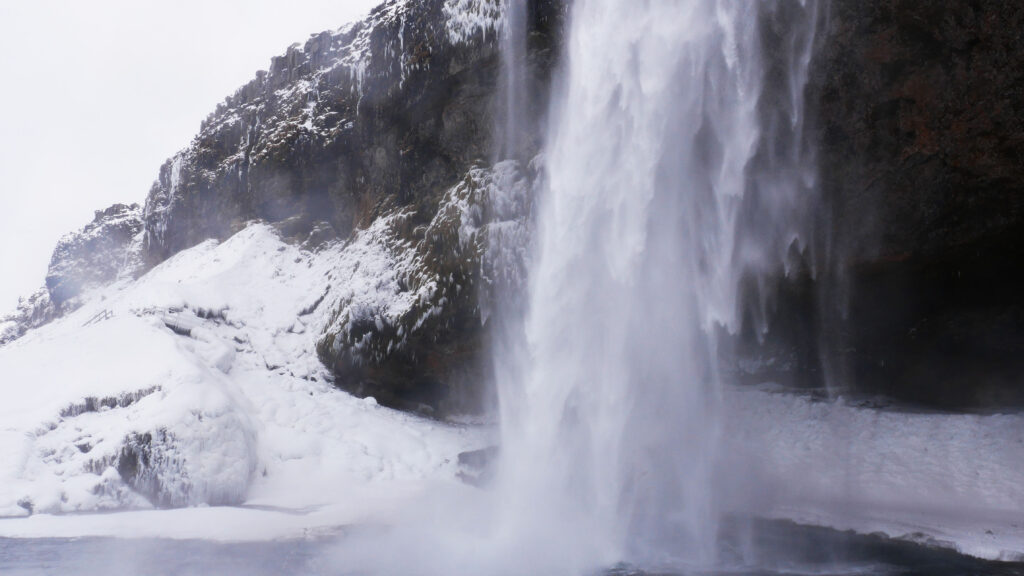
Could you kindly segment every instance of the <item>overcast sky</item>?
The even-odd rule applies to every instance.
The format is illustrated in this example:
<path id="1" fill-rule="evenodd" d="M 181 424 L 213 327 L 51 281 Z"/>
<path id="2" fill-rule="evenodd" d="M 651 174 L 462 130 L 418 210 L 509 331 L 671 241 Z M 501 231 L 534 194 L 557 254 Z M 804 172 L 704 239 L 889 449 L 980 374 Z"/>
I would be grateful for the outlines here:
<path id="1" fill-rule="evenodd" d="M 383 0 L 87 0 L 0 0 L 0 317 L 15 306 L 19 295 L 27 295 L 43 283 L 51 251 L 60 236 L 91 221 L 94 211 L 116 202 L 142 202 L 163 161 L 187 144 L 215 105 L 269 64 L 270 58 L 315 32 L 337 28 L 364 15 Z"/>

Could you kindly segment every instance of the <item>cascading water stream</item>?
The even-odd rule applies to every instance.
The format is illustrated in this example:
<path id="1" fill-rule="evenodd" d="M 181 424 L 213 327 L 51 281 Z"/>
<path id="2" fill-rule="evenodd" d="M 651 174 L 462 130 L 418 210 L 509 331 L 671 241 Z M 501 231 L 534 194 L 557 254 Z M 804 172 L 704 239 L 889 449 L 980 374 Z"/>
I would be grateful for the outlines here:
<path id="1" fill-rule="evenodd" d="M 720 490 L 723 459 L 719 459 L 724 411 L 717 334 L 739 328 L 755 280 L 785 270 L 794 251 L 806 252 L 814 175 L 803 136 L 803 93 L 816 19 L 814 0 L 574 0 L 565 37 L 566 52 L 548 115 L 542 157 L 530 164 L 542 167 L 525 322 L 519 294 L 498 294 L 499 308 L 488 322 L 495 346 L 501 453 L 493 483 L 481 491 L 436 491 L 406 513 L 386 539 L 353 539 L 345 549 L 344 565 L 372 573 L 415 575 L 459 574 L 579 576 L 601 572 L 621 562 L 668 570 L 715 566 L 721 513 L 729 508 L 729 495 Z M 523 125 L 531 124 L 525 33 L 526 1 L 512 0 L 506 7 L 502 91 L 495 157 L 522 165 L 533 146 L 524 140 Z M 766 29 L 776 46 L 764 55 Z"/>
<path id="2" fill-rule="evenodd" d="M 740 327 L 743 281 L 783 268 L 789 253 L 806 247 L 807 191 L 814 186 L 804 152 L 802 96 L 813 37 L 814 5 L 790 3 L 810 26 L 786 44 L 787 91 L 764 104 L 767 66 L 762 50 L 763 18 L 777 8 L 774 3 L 700 0 L 576 0 L 571 14 L 563 93 L 556 96 L 546 148 L 548 189 L 540 201 L 536 263 L 532 268 L 525 354 L 496 363 L 515 366 L 499 380 L 503 455 L 496 489 L 504 532 L 524 550 L 552 560 L 553 573 L 577 573 L 627 559 L 707 565 L 714 562 L 720 501 L 715 488 L 721 404 L 716 329 Z"/>

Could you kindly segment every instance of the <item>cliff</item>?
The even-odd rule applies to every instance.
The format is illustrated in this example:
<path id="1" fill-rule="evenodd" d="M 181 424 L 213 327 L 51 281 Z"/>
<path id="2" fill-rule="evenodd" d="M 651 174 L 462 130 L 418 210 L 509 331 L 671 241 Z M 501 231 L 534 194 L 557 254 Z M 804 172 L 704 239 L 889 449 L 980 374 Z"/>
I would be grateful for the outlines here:
<path id="1" fill-rule="evenodd" d="M 141 211 L 116 206 L 56 249 L 45 290 L 33 296 L 1 324 L 0 342 L 9 341 L 75 307 L 81 292 L 140 273 L 209 238 L 225 239 L 254 221 L 270 222 L 288 241 L 314 252 L 334 242 L 348 243 L 356 266 L 339 271 L 314 299 L 332 313 L 315 348 L 342 388 L 390 405 L 440 414 L 478 410 L 485 400 L 489 306 L 499 289 L 522 290 L 531 231 L 532 192 L 540 171 L 540 130 L 568 3 L 555 0 L 529 2 L 527 72 L 533 89 L 523 132 L 530 135 L 526 153 L 517 161 L 495 163 L 492 145 L 501 114 L 500 6 L 497 0 L 389 0 L 364 20 L 292 46 L 209 115 L 191 144 L 163 165 Z M 818 166 L 815 239 L 801 266 L 772 291 L 767 334 L 758 335 L 750 321 L 736 343 L 731 376 L 744 380 L 771 380 L 850 393 L 878 393 L 911 403 L 956 409 L 1024 404 L 1024 215 L 1022 205 L 1024 130 L 1024 10 L 1012 4 L 945 0 L 933 3 L 834 0 L 823 4 L 806 99 L 811 120 L 806 129 Z M 769 60 L 773 42 L 785 41 L 784 18 L 799 7 L 777 9 L 780 22 L 763 22 Z M 769 81 L 768 100 L 785 89 Z"/>
<path id="2" fill-rule="evenodd" d="M 836 336 L 839 378 L 864 389 L 945 408 L 1009 406 L 1024 403 L 1024 35 L 1024 9 L 1019 4 L 954 0 L 924 3 L 904 1 L 834 2 L 812 84 L 818 107 L 822 185 L 833 225 L 833 256 L 841 270 L 843 333 Z"/>
<path id="3" fill-rule="evenodd" d="M 486 301 L 503 279 L 522 277 L 531 194 L 540 117 L 546 106 L 546 86 L 556 62 L 558 29 L 566 7 L 555 1 L 541 0 L 529 4 L 528 80 L 539 88 L 528 104 L 522 131 L 533 135 L 521 160 L 496 164 L 492 144 L 499 120 L 500 36 L 504 15 L 496 0 L 389 0 L 371 12 L 368 18 L 292 46 L 265 71 L 226 99 L 203 123 L 193 142 L 163 165 L 141 211 L 116 205 L 57 247 L 47 278 L 47 290 L 6 322 L 6 341 L 75 307 L 79 294 L 123 277 L 136 277 L 185 249 L 209 239 L 226 239 L 256 220 L 271 223 L 285 239 L 312 251 L 337 242 L 347 242 L 366 262 L 338 275 L 316 303 L 334 311 L 317 347 L 322 362 L 334 369 L 337 385 L 362 396 L 373 395 L 388 405 L 437 413 L 480 410 L 484 399 Z"/>

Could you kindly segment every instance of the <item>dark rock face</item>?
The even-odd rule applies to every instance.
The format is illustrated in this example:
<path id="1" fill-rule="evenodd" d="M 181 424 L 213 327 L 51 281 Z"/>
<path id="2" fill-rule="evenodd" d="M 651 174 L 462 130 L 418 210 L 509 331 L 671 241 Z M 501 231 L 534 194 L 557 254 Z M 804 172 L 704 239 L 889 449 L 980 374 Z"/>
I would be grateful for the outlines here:
<path id="1" fill-rule="evenodd" d="M 892 2 L 833 2 L 828 38 L 819 57 L 818 76 L 823 142 L 822 172 L 826 187 L 837 200 L 837 216 L 842 236 L 849 239 L 849 255 L 859 261 L 886 261 L 941 257 L 953 249 L 1002 237 L 1019 238 L 1024 206 L 1020 189 L 1024 186 L 1024 35 L 1024 8 L 1018 4 L 948 0 L 924 3 L 903 0 Z"/>
<path id="2" fill-rule="evenodd" d="M 157 262 L 202 240 L 227 236 L 255 217 L 275 223 L 293 218 L 290 231 L 302 235 L 318 222 L 328 223 L 340 238 L 371 223 L 385 208 L 439 195 L 473 162 L 485 159 L 491 135 L 489 107 L 498 55 L 492 21 L 480 20 L 478 28 L 468 24 L 461 38 L 451 31 L 443 0 L 411 2 L 391 0 L 374 10 L 369 19 L 334 32 L 321 33 L 273 60 L 270 69 L 232 95 L 204 123 L 193 144 L 164 165 L 146 203 L 146 251 L 150 262 Z"/>
<path id="3" fill-rule="evenodd" d="M 484 326 L 497 291 L 521 289 L 532 230 L 529 221 L 537 170 L 506 160 L 489 169 L 472 168 L 463 180 L 445 193 L 429 223 L 416 225 L 413 212 L 405 208 L 381 217 L 369 228 L 361 232 L 347 250 L 359 256 L 359 266 L 345 280 L 317 349 L 320 359 L 333 369 L 337 383 L 358 396 L 372 396 L 387 406 L 439 415 L 480 411 L 488 401 L 488 328 Z M 368 284 L 380 285 L 382 258 L 397 277 L 397 289 L 380 291 L 359 288 Z"/>
<path id="4" fill-rule="evenodd" d="M 889 395 L 899 400 L 943 408 L 992 408 L 1024 404 L 1024 34 L 1024 6 L 1014 3 L 943 0 L 938 2 L 833 0 L 812 72 L 809 94 L 817 124 L 824 226 L 819 244 L 826 248 L 816 283 L 807 278 L 791 284 L 776 311 L 779 339 L 799 369 L 795 379 L 832 385 L 841 389 Z M 800 332 L 814 334 L 814 338 L 797 338 Z"/>
<path id="5" fill-rule="evenodd" d="M 847 377 L 866 390 L 941 407 L 994 407 L 1024 403 L 1024 33 L 1024 5 L 956 0 L 923 3 L 902 0 L 894 2 L 834 2 L 828 37 L 819 65 L 823 186 L 832 203 L 838 250 L 848 268 L 849 311 L 844 340 L 849 351 L 839 359 Z"/>
<path id="6" fill-rule="evenodd" d="M 137 266 L 138 242 L 133 248 L 132 243 L 141 240 L 138 236 L 142 229 L 141 211 L 138 205 L 117 204 L 96 213 L 94 220 L 78 232 L 67 235 L 60 240 L 53 253 L 46 278 L 46 286 L 52 301 L 60 308 L 89 288 L 107 284 L 115 280 L 122 274 L 131 275 Z"/>

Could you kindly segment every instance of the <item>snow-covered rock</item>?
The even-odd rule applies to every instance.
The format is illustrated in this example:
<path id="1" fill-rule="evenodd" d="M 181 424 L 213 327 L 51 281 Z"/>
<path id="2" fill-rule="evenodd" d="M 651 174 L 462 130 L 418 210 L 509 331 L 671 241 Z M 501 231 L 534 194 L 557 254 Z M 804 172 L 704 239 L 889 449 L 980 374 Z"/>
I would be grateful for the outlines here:
<path id="1" fill-rule="evenodd" d="M 478 410 L 482 403 L 482 332 L 497 286 L 523 280 L 523 262 L 527 252 L 530 196 L 537 169 L 506 162 L 490 168 L 500 70 L 500 30 L 504 26 L 503 3 L 490 0 L 386 0 L 362 21 L 317 34 L 272 59 L 269 69 L 228 97 L 202 124 L 198 136 L 162 166 L 143 207 L 115 205 L 82 230 L 65 238 L 55 250 L 45 292 L 32 296 L 11 316 L 0 319 L 0 345 L 76 308 L 86 295 L 120 278 L 134 277 L 185 250 L 211 239 L 224 240 L 256 220 L 271 223 L 283 236 L 310 249 L 338 240 L 350 242 L 349 256 L 333 274 L 332 293 L 320 292 L 335 316 L 319 343 L 320 357 L 335 373 L 337 385 L 361 395 L 373 395 L 388 405 L 440 414 Z M 530 71 L 545 86 L 556 60 L 557 27 L 566 10 L 561 0 L 541 0 L 531 9 Z M 546 107 L 544 95 L 532 103 L 535 117 Z"/>
<path id="2" fill-rule="evenodd" d="M 272 223 L 284 236 L 313 248 L 335 238 L 352 242 L 351 254 L 362 251 L 365 262 L 335 271 L 333 289 L 346 293 L 328 302 L 337 315 L 320 346 L 320 356 L 335 372 L 338 385 L 361 395 L 372 394 L 387 405 L 428 410 L 436 415 L 480 409 L 481 327 L 491 294 L 473 278 L 484 273 L 476 246 L 450 244 L 445 225 L 460 208 L 450 204 L 453 193 L 468 194 L 464 181 L 494 176 L 487 186 L 518 185 L 508 168 L 491 168 L 500 78 L 500 30 L 504 26 L 503 3 L 490 0 L 387 0 L 360 22 L 311 36 L 305 43 L 293 45 L 264 72 L 225 100 L 203 123 L 193 142 L 163 165 L 143 209 L 143 260 L 151 266 L 208 239 L 225 239 L 255 219 Z M 531 10 L 531 73 L 545 86 L 554 66 L 556 29 L 566 7 L 558 0 L 543 0 Z M 471 219 L 512 221 L 525 216 L 529 199 L 523 197 L 494 209 L 481 207 Z M 511 223 L 502 242 L 490 241 L 491 249 L 521 260 L 527 238 Z M 532 107 L 524 132 L 537 132 L 545 98 L 539 95 Z M 377 264 L 395 266 L 390 273 L 370 269 Z M 389 295 L 387 309 L 376 300 L 378 293 Z M 366 284 L 367 277 L 384 281 L 379 287 Z"/>
<path id="3" fill-rule="evenodd" d="M 455 478 L 457 454 L 478 441 L 464 429 L 412 417 L 345 394 L 330 384 L 331 375 L 316 358 L 315 342 L 331 315 L 324 296 L 343 284 L 333 276 L 358 259 L 348 252 L 353 246 L 335 242 L 314 253 L 283 242 L 271 226 L 256 223 L 222 243 L 211 240 L 176 255 L 138 279 L 127 278 L 85 294 L 79 309 L 0 348 L 0 393 L 4 399 L 0 419 L 0 516 L 157 506 L 169 507 L 244 503 L 255 493 L 266 499 L 297 491 L 304 505 L 333 501 L 369 482 L 422 481 L 433 478 Z"/>
<path id="4" fill-rule="evenodd" d="M 0 318 L 0 346 L 6 344 L 19 338 L 29 330 L 43 325 L 51 321 L 59 315 L 61 309 L 53 304 L 48 290 L 44 287 L 39 289 L 30 296 L 20 298 L 17 308 L 11 313 Z"/>
<path id="5" fill-rule="evenodd" d="M 446 414 L 479 410 L 488 390 L 485 386 L 487 350 L 484 345 L 485 303 L 493 300 L 493 291 L 510 283 L 519 288 L 524 279 L 531 227 L 529 216 L 537 174 L 535 168 L 523 169 L 514 161 L 505 161 L 489 169 L 474 168 L 444 195 L 432 220 L 417 227 L 415 212 L 402 208 L 376 220 L 368 229 L 358 232 L 331 276 L 334 282 L 325 304 L 333 312 L 318 346 L 319 357 L 336 373 L 339 384 L 361 396 L 372 395 L 387 405 Z"/>

